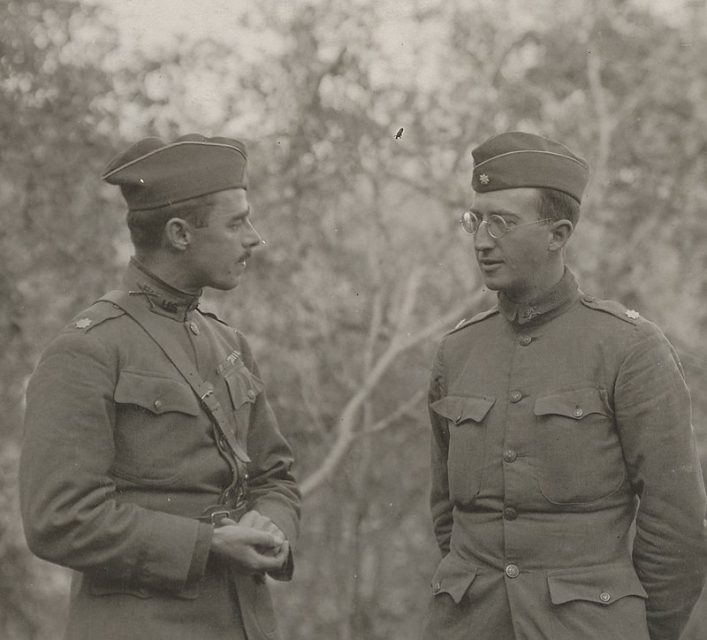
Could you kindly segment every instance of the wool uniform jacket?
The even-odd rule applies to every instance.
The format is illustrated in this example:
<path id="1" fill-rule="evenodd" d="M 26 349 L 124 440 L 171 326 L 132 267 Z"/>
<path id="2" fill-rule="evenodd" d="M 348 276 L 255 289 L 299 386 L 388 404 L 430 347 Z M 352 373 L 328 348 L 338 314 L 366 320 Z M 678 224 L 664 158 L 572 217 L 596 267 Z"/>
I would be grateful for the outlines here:
<path id="1" fill-rule="evenodd" d="M 497 307 L 460 326 L 443 339 L 433 369 L 429 399 L 432 433 L 432 477 L 431 506 L 436 537 L 443 557 L 432 580 L 433 595 L 424 635 L 425 639 L 524 640 L 677 640 L 702 589 L 707 563 L 705 528 L 705 491 L 691 423 L 690 400 L 676 352 L 655 325 L 617 304 L 582 295 L 568 270 L 559 284 L 534 304 L 517 306 L 501 295 Z"/>
<path id="2" fill-rule="evenodd" d="M 78 315 L 46 349 L 29 383 L 20 471 L 21 510 L 29 548 L 41 558 L 74 569 L 66 640 L 159 640 L 259 640 L 279 637 L 265 577 L 235 573 L 224 559 L 209 554 L 213 526 L 196 518 L 216 502 L 233 477 L 223 443 L 193 391 L 150 336 L 116 305 L 100 301 Z M 198 298 L 174 290 L 132 262 L 124 286 L 158 317 L 161 330 L 175 335 L 201 375 L 213 388 L 238 442 L 248 453 L 248 507 L 272 519 L 293 546 L 297 538 L 300 495 L 291 472 L 292 454 L 277 425 L 249 346 L 240 333 L 197 308 Z M 292 568 L 290 563 L 276 578 L 289 579 Z"/>

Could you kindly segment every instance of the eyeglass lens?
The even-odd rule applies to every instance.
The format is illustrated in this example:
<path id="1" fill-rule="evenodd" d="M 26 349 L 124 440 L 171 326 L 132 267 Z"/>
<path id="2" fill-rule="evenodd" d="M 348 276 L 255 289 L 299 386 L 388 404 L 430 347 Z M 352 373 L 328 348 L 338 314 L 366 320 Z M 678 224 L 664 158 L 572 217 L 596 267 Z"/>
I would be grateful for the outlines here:
<path id="1" fill-rule="evenodd" d="M 509 231 L 509 227 L 503 218 L 493 213 L 487 220 L 487 228 L 488 232 L 492 237 L 497 239 L 505 234 Z M 472 211 L 466 211 L 462 216 L 461 222 L 464 229 L 470 234 L 475 235 L 478 231 L 483 220 Z"/>

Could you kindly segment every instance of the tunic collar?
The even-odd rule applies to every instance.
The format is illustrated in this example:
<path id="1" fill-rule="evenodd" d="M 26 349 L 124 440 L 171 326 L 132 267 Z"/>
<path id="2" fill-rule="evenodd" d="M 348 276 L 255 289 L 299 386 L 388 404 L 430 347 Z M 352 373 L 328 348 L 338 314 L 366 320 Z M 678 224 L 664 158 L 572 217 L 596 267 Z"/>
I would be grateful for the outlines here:
<path id="1" fill-rule="evenodd" d="M 565 268 L 562 279 L 553 287 L 531 302 L 516 304 L 502 293 L 498 294 L 499 304 L 499 309 L 509 322 L 518 325 L 526 325 L 530 323 L 539 323 L 544 322 L 562 313 L 574 302 L 580 297 L 577 281 L 569 269 Z"/>
<path id="2" fill-rule="evenodd" d="M 189 313 L 197 308 L 200 296 L 182 291 L 165 282 L 140 263 L 136 258 L 131 257 L 124 279 L 124 283 L 131 295 L 141 295 L 146 299 L 152 311 L 178 321 L 186 321 Z"/>

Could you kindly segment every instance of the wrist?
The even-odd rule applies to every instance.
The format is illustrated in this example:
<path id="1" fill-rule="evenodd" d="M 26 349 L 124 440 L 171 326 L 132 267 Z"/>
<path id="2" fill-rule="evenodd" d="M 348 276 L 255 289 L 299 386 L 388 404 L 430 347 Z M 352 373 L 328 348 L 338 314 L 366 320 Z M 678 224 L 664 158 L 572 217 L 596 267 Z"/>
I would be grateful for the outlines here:
<path id="1" fill-rule="evenodd" d="M 210 546 L 210 550 L 212 553 L 221 554 L 223 551 L 224 540 L 224 536 L 222 531 L 220 527 L 212 526 L 212 534 Z"/>

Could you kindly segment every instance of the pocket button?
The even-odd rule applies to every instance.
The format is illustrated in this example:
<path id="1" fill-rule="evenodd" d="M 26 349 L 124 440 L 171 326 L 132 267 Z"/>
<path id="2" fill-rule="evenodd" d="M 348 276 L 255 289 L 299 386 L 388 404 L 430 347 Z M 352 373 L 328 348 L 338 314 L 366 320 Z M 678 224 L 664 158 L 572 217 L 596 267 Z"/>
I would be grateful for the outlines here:
<path id="1" fill-rule="evenodd" d="M 580 418 L 584 415 L 584 411 L 581 407 L 577 407 L 574 411 L 574 415 L 576 418 Z"/>
<path id="2" fill-rule="evenodd" d="M 153 404 L 153 405 L 156 410 L 160 410 L 162 408 L 163 404 L 161 400 L 157 399 L 156 399 Z"/>
<path id="3" fill-rule="evenodd" d="M 611 593 L 605 591 L 601 593 L 599 597 L 602 602 L 607 603 L 611 600 Z"/>

